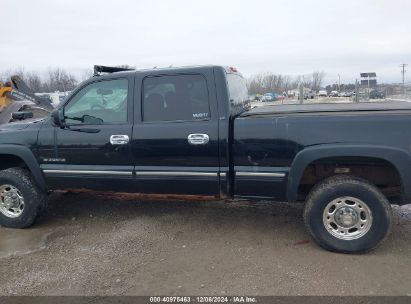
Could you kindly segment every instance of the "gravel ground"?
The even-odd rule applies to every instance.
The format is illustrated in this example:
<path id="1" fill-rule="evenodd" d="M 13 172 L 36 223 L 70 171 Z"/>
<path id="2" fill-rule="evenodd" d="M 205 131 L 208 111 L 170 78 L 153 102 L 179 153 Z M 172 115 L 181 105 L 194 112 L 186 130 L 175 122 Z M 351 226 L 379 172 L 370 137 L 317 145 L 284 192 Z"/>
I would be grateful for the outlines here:
<path id="1" fill-rule="evenodd" d="M 47 214 L 32 228 L 24 230 L 0 228 L 0 295 L 240 295 L 406 295 L 411 293 L 411 205 L 400 207 L 394 206 L 395 222 L 391 236 L 379 247 L 370 253 L 361 255 L 346 255 L 327 252 L 312 242 L 304 229 L 301 216 L 303 207 L 298 204 L 259 202 L 183 202 L 137 201 L 116 196 L 105 196 L 89 193 L 68 193 L 52 194 Z"/>

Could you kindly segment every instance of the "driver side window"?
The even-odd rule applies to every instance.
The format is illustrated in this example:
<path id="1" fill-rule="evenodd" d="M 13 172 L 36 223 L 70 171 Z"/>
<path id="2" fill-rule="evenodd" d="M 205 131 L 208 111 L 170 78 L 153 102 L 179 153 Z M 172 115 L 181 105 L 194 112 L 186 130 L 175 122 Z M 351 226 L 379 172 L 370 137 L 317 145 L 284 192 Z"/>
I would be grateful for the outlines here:
<path id="1" fill-rule="evenodd" d="M 64 108 L 64 114 L 66 123 L 73 125 L 74 124 L 93 124 L 116 123 L 122 123 L 127 121 L 127 108 L 128 86 L 128 79 L 118 79 L 116 80 L 109 80 L 92 83 L 78 92 Z"/>

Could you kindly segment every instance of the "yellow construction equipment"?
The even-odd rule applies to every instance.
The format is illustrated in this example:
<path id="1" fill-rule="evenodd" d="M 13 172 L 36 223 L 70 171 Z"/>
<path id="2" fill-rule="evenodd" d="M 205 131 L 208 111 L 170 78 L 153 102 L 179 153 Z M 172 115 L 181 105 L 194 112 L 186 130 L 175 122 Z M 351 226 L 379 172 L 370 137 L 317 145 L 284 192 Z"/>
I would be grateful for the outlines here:
<path id="1" fill-rule="evenodd" d="M 14 121 L 13 117 L 13 113 L 17 112 L 26 111 L 33 113 L 34 118 L 38 118 L 46 116 L 48 112 L 52 111 L 53 107 L 50 98 L 38 97 L 34 93 L 24 82 L 19 76 L 12 76 L 10 82 L 0 82 L 0 124 L 2 124 Z"/>
<path id="2" fill-rule="evenodd" d="M 4 83 L 0 82 L 0 113 L 2 109 L 8 106 L 12 103 L 12 99 L 7 95 L 13 90 L 11 86 L 11 83 Z"/>

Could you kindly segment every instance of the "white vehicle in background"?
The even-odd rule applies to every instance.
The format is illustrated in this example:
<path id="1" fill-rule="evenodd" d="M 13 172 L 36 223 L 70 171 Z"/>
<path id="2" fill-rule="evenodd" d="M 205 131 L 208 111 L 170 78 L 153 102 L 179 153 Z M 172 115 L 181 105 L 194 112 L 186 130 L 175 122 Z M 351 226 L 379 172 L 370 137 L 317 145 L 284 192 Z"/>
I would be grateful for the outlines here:
<path id="1" fill-rule="evenodd" d="M 307 99 L 314 99 L 315 97 L 315 92 L 311 90 L 306 92 L 305 91 L 305 95 L 304 98 Z"/>
<path id="2" fill-rule="evenodd" d="M 48 93 L 35 93 L 36 96 L 45 96 L 49 97 L 52 101 L 53 106 L 56 107 L 63 101 L 64 101 L 67 96 L 72 92 L 69 91 L 65 92 L 61 92 L 57 91 L 56 92 Z"/>
<path id="3" fill-rule="evenodd" d="M 318 92 L 318 96 L 321 97 L 327 97 L 328 95 L 326 90 L 321 90 Z"/>
<path id="4" fill-rule="evenodd" d="M 315 92 L 310 89 L 306 88 L 304 88 L 304 99 L 314 99 L 315 97 Z M 299 98 L 299 92 L 297 92 L 296 97 Z"/>
<path id="5" fill-rule="evenodd" d="M 331 91 L 329 96 L 332 97 L 338 97 L 339 96 L 339 92 L 337 91 Z"/>

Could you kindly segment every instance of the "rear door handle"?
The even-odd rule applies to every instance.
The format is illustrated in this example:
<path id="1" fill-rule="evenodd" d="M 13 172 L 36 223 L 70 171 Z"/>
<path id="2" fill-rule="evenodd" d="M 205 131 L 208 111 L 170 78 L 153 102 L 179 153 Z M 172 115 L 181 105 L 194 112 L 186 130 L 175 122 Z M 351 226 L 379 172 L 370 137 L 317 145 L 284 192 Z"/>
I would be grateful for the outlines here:
<path id="1" fill-rule="evenodd" d="M 209 141 L 209 136 L 206 134 L 189 134 L 188 137 L 188 143 L 194 145 L 203 145 L 208 143 Z"/>
<path id="2" fill-rule="evenodd" d="M 111 135 L 110 138 L 110 143 L 113 145 L 124 145 L 129 143 L 129 136 L 127 135 Z"/>

